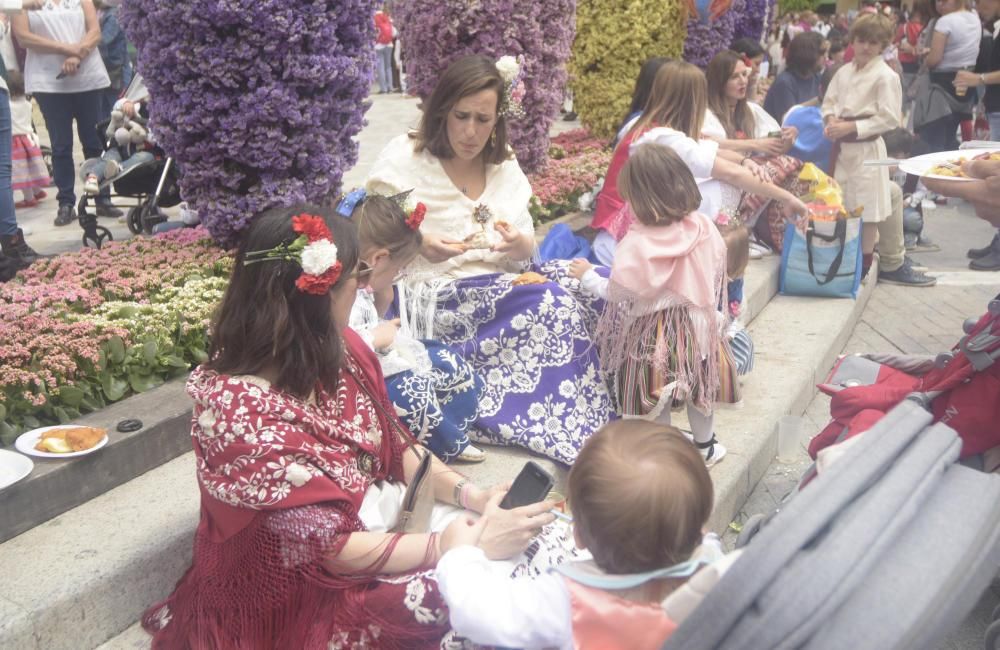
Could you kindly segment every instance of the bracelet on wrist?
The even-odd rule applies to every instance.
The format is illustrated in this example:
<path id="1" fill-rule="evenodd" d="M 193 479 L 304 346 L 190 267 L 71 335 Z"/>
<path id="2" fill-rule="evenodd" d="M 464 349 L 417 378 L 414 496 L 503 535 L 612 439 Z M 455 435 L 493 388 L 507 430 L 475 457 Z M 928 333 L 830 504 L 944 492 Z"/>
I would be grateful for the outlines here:
<path id="1" fill-rule="evenodd" d="M 465 488 L 469 483 L 468 479 L 463 478 L 456 483 L 453 489 L 453 503 L 461 507 L 465 507 L 462 502 Z"/>
<path id="2" fill-rule="evenodd" d="M 465 482 L 460 493 L 459 505 L 464 509 L 471 510 L 469 502 L 469 497 L 470 493 L 474 486 L 470 482 Z"/>

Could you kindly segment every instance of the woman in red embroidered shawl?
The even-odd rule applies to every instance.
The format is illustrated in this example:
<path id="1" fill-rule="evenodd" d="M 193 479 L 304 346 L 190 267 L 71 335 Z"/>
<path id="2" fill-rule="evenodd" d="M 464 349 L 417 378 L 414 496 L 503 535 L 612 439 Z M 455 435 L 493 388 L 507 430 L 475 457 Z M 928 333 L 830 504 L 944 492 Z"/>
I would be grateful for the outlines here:
<path id="1" fill-rule="evenodd" d="M 302 206 L 265 212 L 253 221 L 239 250 L 231 282 L 214 322 L 210 361 L 193 372 L 187 388 L 194 401 L 192 436 L 202 497 L 201 520 L 195 536 L 193 564 L 167 600 L 150 608 L 143 620 L 156 648 L 437 648 L 448 631 L 447 614 L 431 572 L 440 554 L 437 534 L 389 534 L 400 507 L 403 483 L 411 477 L 424 451 L 398 425 L 376 359 L 355 333 L 345 327 L 359 285 L 374 269 L 359 258 L 355 226 L 326 208 Z M 486 513 L 491 557 L 508 559 L 524 550 L 533 536 L 552 519 L 549 502 L 508 511 L 497 511 L 501 490 L 480 490 L 435 459 L 431 470 L 435 498 Z M 432 525 L 448 539 L 448 516 L 437 507 Z M 454 525 L 467 525 L 463 516 Z"/>

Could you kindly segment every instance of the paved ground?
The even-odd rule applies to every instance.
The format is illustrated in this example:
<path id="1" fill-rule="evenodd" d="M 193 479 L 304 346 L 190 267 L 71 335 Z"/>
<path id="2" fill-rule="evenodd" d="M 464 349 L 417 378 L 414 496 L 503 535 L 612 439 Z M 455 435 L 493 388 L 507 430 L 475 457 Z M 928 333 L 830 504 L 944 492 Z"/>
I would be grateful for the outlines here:
<path id="1" fill-rule="evenodd" d="M 878 286 L 843 353 L 880 352 L 910 354 L 935 354 L 949 350 L 962 335 L 961 325 L 967 317 L 984 314 L 988 301 L 1000 292 L 1000 272 L 983 273 L 969 270 L 965 253 L 968 248 L 984 246 L 993 235 L 990 227 L 975 217 L 968 205 L 958 202 L 926 213 L 926 233 L 943 248 L 939 253 L 913 253 L 915 259 L 930 269 L 929 273 L 940 276 L 938 285 L 931 288 L 907 288 L 883 284 Z M 751 495 L 736 521 L 739 525 L 751 514 L 772 512 L 793 489 L 810 462 L 803 445 L 795 462 L 786 464 L 775 461 Z M 941 650 L 963 650 L 982 647 L 984 633 L 994 607 L 1000 604 L 1000 584 L 994 584 L 969 618 Z M 817 433 L 829 422 L 829 398 L 818 394 L 804 415 L 808 437 Z M 729 530 L 724 540 L 730 547 L 735 540 L 735 530 Z"/>

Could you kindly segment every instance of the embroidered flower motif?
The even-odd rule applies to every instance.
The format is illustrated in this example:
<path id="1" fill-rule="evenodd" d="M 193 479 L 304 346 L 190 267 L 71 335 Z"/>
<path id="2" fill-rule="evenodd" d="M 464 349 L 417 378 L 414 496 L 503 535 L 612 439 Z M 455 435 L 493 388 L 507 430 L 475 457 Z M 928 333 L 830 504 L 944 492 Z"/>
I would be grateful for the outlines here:
<path id="1" fill-rule="evenodd" d="M 301 487 L 313 477 L 308 470 L 302 465 L 298 463 L 294 463 L 289 465 L 285 472 L 285 478 L 295 487 Z"/>
<path id="2" fill-rule="evenodd" d="M 216 416 L 211 408 L 205 408 L 198 418 L 198 423 L 205 433 L 211 433 L 216 421 Z"/>

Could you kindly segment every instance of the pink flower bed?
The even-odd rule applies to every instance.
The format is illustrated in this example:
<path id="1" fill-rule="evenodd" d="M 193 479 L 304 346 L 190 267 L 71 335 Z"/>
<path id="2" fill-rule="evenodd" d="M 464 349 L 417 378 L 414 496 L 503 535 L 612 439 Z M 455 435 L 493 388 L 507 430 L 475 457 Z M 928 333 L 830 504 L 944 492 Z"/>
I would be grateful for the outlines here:
<path id="1" fill-rule="evenodd" d="M 100 250 L 87 249 L 39 261 L 0 288 L 0 438 L 7 444 L 24 429 L 69 420 L 145 387 L 155 385 L 189 367 L 205 344 L 205 312 L 212 308 L 228 275 L 229 259 L 226 252 L 212 245 L 204 229 L 184 229 L 153 238 L 110 243 Z M 171 316 L 173 322 L 156 322 L 137 316 L 147 306 L 169 315 L 171 307 L 183 311 Z M 196 318 L 201 330 L 191 338 L 189 320 Z M 208 278 L 214 286 L 205 287 Z"/>
<path id="2" fill-rule="evenodd" d="M 579 198 L 592 189 L 604 175 L 611 160 L 612 153 L 604 141 L 591 135 L 585 128 L 563 133 L 553 138 L 549 153 L 549 160 L 541 171 L 529 176 L 534 195 L 531 203 L 530 210 L 537 223 L 548 221 L 579 209 Z"/>

